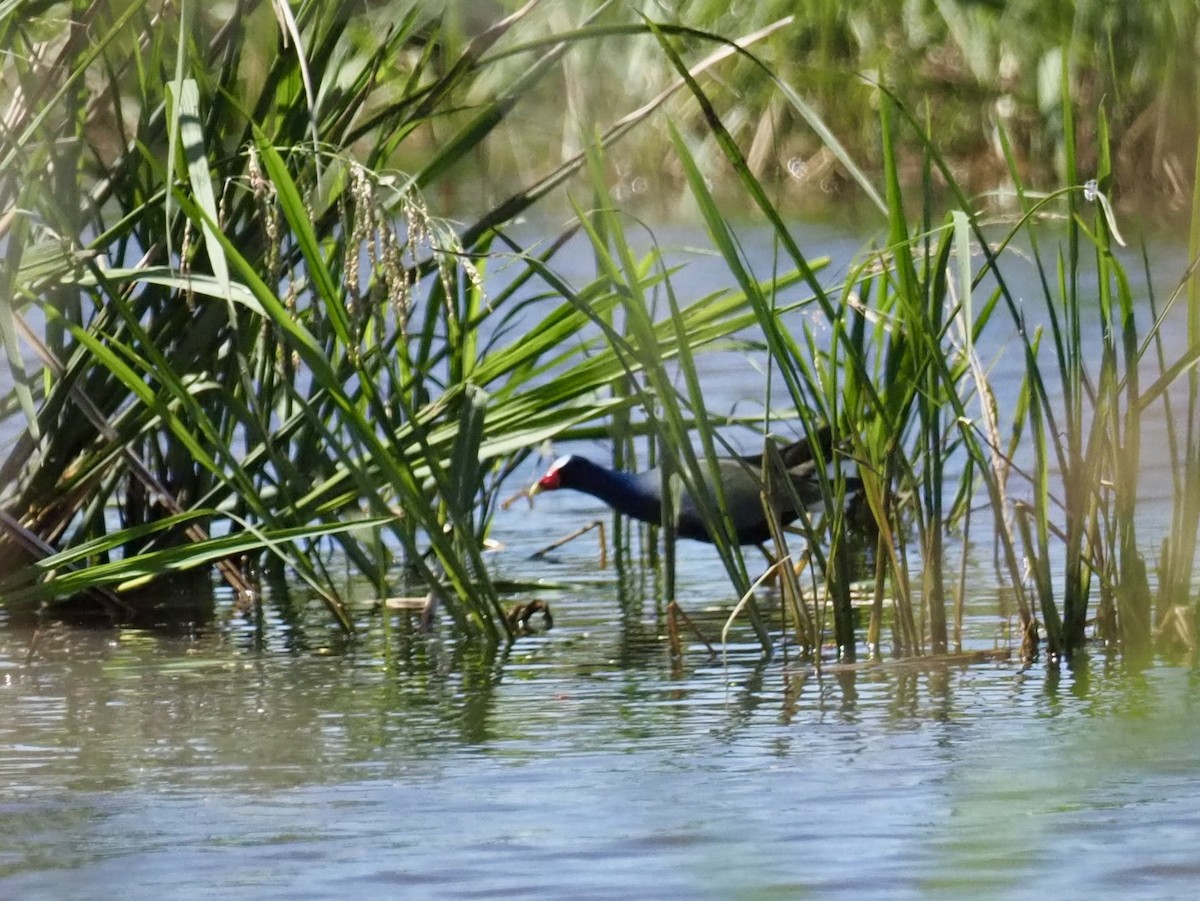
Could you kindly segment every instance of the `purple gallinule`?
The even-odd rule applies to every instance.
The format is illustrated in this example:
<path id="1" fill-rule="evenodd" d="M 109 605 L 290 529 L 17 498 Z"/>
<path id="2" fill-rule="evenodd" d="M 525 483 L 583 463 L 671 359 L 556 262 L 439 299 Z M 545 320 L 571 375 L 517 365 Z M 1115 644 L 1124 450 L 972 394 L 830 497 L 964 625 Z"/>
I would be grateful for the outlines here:
<path id="1" fill-rule="evenodd" d="M 611 470 L 578 455 L 567 455 L 556 460 L 542 478 L 529 489 L 529 494 L 568 488 L 584 492 L 598 498 L 620 513 L 648 523 L 660 524 L 662 515 L 662 472 L 658 468 L 636 473 Z M 763 454 L 751 456 L 723 457 L 718 459 L 718 468 L 727 509 L 740 544 L 760 544 L 770 539 L 770 529 L 762 503 L 761 476 Z M 805 507 L 820 503 L 823 497 L 815 478 L 816 464 L 807 438 L 780 449 L 780 455 L 792 483 L 794 495 L 781 485 L 772 490 L 771 503 L 782 525 L 794 522 L 800 515 L 795 498 Z M 685 490 L 678 500 L 676 531 L 677 536 L 710 542 L 712 538 L 692 498 Z M 830 431 L 827 426 L 817 434 L 828 462 L 833 449 Z M 712 493 L 710 468 L 701 461 L 701 472 Z"/>

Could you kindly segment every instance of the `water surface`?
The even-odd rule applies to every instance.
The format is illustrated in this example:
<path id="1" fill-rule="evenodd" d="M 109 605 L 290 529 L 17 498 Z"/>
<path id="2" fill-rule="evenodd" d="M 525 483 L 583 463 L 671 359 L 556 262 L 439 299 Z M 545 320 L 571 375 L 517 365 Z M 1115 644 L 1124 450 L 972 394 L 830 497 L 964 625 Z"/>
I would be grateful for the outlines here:
<path id="1" fill-rule="evenodd" d="M 402 897 L 507 898 L 1089 897 L 1101 893 L 1134 898 L 1189 897 L 1200 875 L 1200 739 L 1193 672 L 1164 662 L 1136 670 L 1096 649 L 1072 671 L 1000 660 L 815 670 L 790 653 L 765 659 L 742 627 L 722 657 L 692 641 L 680 663 L 666 651 L 651 576 L 597 569 L 594 538 L 583 539 L 534 564 L 528 553 L 603 513 L 590 497 L 562 493 L 498 515 L 496 535 L 508 548 L 494 559 L 499 576 L 544 583 L 535 593 L 555 610 L 555 628 L 496 655 L 420 634 L 407 614 L 363 615 L 364 638 L 349 643 L 317 620 L 297 625 L 267 605 L 263 622 L 241 618 L 220 598 L 216 623 L 168 632 L 53 627 L 41 633 L 0 629 L 0 897 L 29 899 Z M 680 599 L 714 638 L 735 600 L 711 548 L 680 543 Z M 965 648 L 982 652 L 1005 644 L 1008 630 L 986 555 L 969 549 Z M 750 361 L 722 358 L 713 409 L 755 403 L 763 377 Z M 1015 368 L 1000 336 L 986 349 L 1000 393 L 1015 391 Z M 827 250 L 843 268 L 862 237 L 803 235 L 814 255 Z M 710 290 L 718 277 L 711 262 L 698 257 L 675 285 L 682 293 Z M 1148 523 L 1162 520 L 1163 507 L 1147 504 Z M 760 268 L 770 260 L 769 247 L 756 247 Z"/>
<path id="2" fill-rule="evenodd" d="M 725 662 L 693 645 L 678 669 L 644 623 L 625 621 L 599 592 L 591 599 L 563 599 L 554 631 L 521 640 L 505 658 L 482 659 L 416 636 L 397 621 L 393 635 L 333 656 L 259 647 L 235 626 L 184 637 L 60 628 L 44 636 L 34 661 L 22 661 L 31 636 L 11 631 L 0 636 L 1 896 L 19 898 L 92 898 L 126 886 L 138 897 L 296 898 L 328 896 L 682 898 L 841 896 L 862 897 L 1087 895 L 1114 889 L 1129 897 L 1184 896 L 1200 874 L 1194 839 L 1200 824 L 1200 766 L 1194 678 L 1187 670 L 1162 665 L 1131 674 L 1103 656 L 1062 674 L 1005 663 L 877 667 L 821 674 L 737 646 Z"/>

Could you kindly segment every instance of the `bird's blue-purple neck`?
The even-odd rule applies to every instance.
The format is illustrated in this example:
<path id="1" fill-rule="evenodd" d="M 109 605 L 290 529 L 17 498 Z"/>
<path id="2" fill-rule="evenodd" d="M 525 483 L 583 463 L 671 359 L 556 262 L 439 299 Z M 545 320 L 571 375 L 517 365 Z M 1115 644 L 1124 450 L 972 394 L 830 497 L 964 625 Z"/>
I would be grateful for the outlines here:
<path id="1" fill-rule="evenodd" d="M 596 497 L 623 514 L 646 522 L 657 523 L 661 520 L 662 509 L 661 476 L 657 469 L 641 473 L 626 473 L 609 469 L 582 457 L 573 456 L 564 461 L 560 469 L 560 487 L 578 490 Z"/>

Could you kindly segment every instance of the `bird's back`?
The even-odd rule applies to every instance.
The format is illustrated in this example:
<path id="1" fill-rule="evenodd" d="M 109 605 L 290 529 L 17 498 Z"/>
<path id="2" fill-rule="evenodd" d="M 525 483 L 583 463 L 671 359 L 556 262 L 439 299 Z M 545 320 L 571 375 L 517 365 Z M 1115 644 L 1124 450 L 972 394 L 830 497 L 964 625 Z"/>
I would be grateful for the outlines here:
<path id="1" fill-rule="evenodd" d="M 750 459 L 722 458 L 717 462 L 726 509 L 735 528 L 740 544 L 760 543 L 770 539 L 770 528 L 763 504 L 764 488 L 761 465 L 755 466 Z M 792 523 L 799 515 L 801 508 L 819 501 L 821 497 L 819 488 L 811 479 L 814 467 L 810 466 L 786 471 L 793 485 L 791 492 L 785 484 L 773 484 L 770 493 L 771 508 L 783 526 Z M 680 500 L 676 531 L 680 536 L 712 541 L 693 497 L 685 492 Z M 701 468 L 706 486 L 714 500 L 717 495 L 709 468 L 702 460 Z"/>

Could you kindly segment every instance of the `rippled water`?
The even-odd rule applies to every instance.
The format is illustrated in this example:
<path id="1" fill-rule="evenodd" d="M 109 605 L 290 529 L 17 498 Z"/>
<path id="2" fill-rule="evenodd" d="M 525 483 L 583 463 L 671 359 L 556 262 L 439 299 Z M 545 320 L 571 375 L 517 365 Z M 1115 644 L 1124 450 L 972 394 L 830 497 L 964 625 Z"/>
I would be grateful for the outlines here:
<path id="1" fill-rule="evenodd" d="M 62 899 L 108 897 L 194 898 L 471 897 L 513 898 L 1084 897 L 1101 893 L 1136 898 L 1190 897 L 1200 875 L 1200 742 L 1194 673 L 1165 663 L 1134 671 L 1101 654 L 1062 674 L 1001 661 L 959 665 L 927 663 L 812 671 L 779 654 L 765 662 L 747 636 L 737 632 L 724 660 L 693 643 L 679 665 L 666 652 L 654 603 L 635 599 L 611 570 L 597 570 L 593 539 L 584 539 L 535 564 L 527 554 L 599 514 L 591 498 L 565 494 L 542 498 L 536 510 L 500 514 L 496 534 L 510 547 L 495 563 L 501 575 L 544 582 L 556 627 L 495 656 L 421 636 L 405 614 L 370 622 L 359 643 L 280 619 L 246 622 L 218 603 L 219 622 L 182 634 L 54 628 L 46 632 L 0 631 L 0 897 Z M 734 600 L 710 548 L 680 544 L 680 596 L 708 634 L 716 636 Z M 1005 633 L 985 559 L 969 577 L 966 648 L 989 650 Z M 827 246 L 841 260 L 861 242 L 826 235 Z M 701 261 L 677 286 L 711 277 Z M 737 392 L 739 381 L 722 370 L 722 389 Z"/>
<path id="2" fill-rule="evenodd" d="M 801 897 L 812 892 L 847 897 L 1086 895 L 1100 890 L 1147 898 L 1185 895 L 1200 875 L 1200 758 L 1194 678 L 1188 671 L 1164 666 L 1129 674 L 1114 660 L 1094 658 L 1077 674 L 995 663 L 968 666 L 896 665 L 819 674 L 737 648 L 725 663 L 693 646 L 678 669 L 640 621 L 622 617 L 601 594 L 558 604 L 561 627 L 520 641 L 505 659 L 476 659 L 416 636 L 398 620 L 390 640 L 333 655 L 260 648 L 237 625 L 190 637 L 58 629 L 42 637 L 33 661 L 25 663 L 30 634 L 0 635 L 0 896 L 91 899 L 127 886 L 136 896 L 245 898 L 341 896 L 645 898 Z"/>

